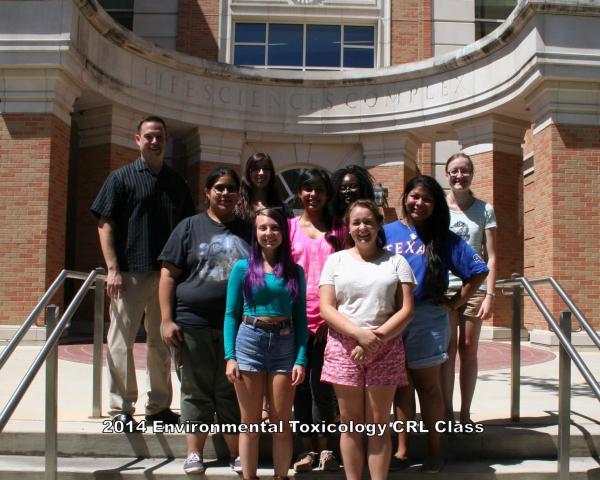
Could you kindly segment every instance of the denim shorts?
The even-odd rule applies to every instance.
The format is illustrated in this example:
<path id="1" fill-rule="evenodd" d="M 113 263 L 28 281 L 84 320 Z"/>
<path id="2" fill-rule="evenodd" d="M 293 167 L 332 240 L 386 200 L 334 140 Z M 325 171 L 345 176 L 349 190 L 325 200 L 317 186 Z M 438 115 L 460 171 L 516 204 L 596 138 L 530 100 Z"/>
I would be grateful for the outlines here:
<path id="1" fill-rule="evenodd" d="M 279 330 L 266 330 L 242 322 L 238 330 L 235 349 L 238 366 L 241 371 L 256 372 L 277 372 L 284 373 L 291 372 L 296 358 L 296 348 L 294 331 L 292 327 Z"/>
<path id="2" fill-rule="evenodd" d="M 426 302 L 415 304 L 413 320 L 409 324 L 403 334 L 403 338 L 407 367 L 413 369 L 427 368 L 444 363 L 449 358 L 447 353 L 450 337 L 450 329 L 448 313 L 443 307 Z"/>

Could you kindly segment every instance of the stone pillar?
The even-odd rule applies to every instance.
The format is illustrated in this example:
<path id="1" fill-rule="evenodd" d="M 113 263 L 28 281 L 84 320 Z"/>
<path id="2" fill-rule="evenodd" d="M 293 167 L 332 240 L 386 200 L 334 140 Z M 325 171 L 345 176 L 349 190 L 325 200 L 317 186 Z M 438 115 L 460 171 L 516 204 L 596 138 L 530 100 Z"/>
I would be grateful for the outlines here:
<path id="1" fill-rule="evenodd" d="M 475 173 L 472 189 L 477 197 L 489 203 L 494 207 L 498 226 L 496 240 L 496 259 L 497 279 L 510 279 L 512 273 L 523 273 L 523 207 L 522 184 L 522 144 L 525 131 L 529 124 L 497 115 L 489 115 L 470 120 L 454 125 L 462 150 L 471 156 L 475 167 Z M 493 337 L 499 338 L 508 334 L 512 318 L 512 301 L 510 297 L 505 297 L 498 291 L 494 306 L 493 317 L 485 322 L 485 335 L 491 333 Z"/>
<path id="2" fill-rule="evenodd" d="M 419 140 L 410 133 L 402 132 L 374 134 L 361 135 L 360 139 L 363 149 L 364 165 L 374 177 L 376 183 L 381 183 L 383 187 L 388 189 L 388 208 L 384 209 L 385 221 L 390 222 L 400 218 L 402 213 L 401 199 L 405 183 L 417 173 L 416 159 L 420 144 Z"/>
<path id="3" fill-rule="evenodd" d="M 600 230 L 600 217 L 598 206 L 600 195 L 600 130 L 597 113 L 600 108 L 596 87 L 571 85 L 569 89 L 552 82 L 546 82 L 525 100 L 534 117 L 533 139 L 533 172 L 525 194 L 525 200 L 528 210 L 525 249 L 527 260 L 526 276 L 530 278 L 553 276 L 566 291 L 596 331 L 600 330 L 600 297 L 598 277 L 600 261 L 598 238 Z M 557 339 L 548 329 L 547 323 L 531 301 L 525 303 L 526 325 L 531 331 L 531 340 L 538 343 L 557 345 Z M 539 287 L 539 293 L 554 317 L 558 319 L 564 304 L 549 287 Z M 573 344 L 591 345 L 586 334 L 573 333 Z"/>
<path id="4" fill-rule="evenodd" d="M 205 179 L 210 170 L 217 167 L 230 167 L 240 174 L 242 160 L 241 155 L 244 143 L 244 133 L 240 132 L 208 127 L 199 127 L 194 129 L 183 139 L 187 152 L 187 167 L 186 176 L 199 209 L 204 209 L 206 203 L 204 192 Z"/>
<path id="5" fill-rule="evenodd" d="M 66 226 L 68 174 L 69 170 L 70 114 L 74 102 L 80 91 L 69 79 L 57 71 L 31 72 L 31 78 L 24 79 L 22 74 L 12 79 L 13 71 L 1 72 L 4 85 L 3 99 L 0 117 L 0 165 L 2 172 L 0 179 L 0 222 L 3 226 L 0 238 L 0 257 L 3 267 L 0 273 L 0 303 L 2 307 L 0 314 L 1 337 L 12 336 L 16 327 L 4 327 L 21 324 L 34 307 L 46 289 L 64 267 Z M 51 300 L 62 306 L 62 291 Z"/>

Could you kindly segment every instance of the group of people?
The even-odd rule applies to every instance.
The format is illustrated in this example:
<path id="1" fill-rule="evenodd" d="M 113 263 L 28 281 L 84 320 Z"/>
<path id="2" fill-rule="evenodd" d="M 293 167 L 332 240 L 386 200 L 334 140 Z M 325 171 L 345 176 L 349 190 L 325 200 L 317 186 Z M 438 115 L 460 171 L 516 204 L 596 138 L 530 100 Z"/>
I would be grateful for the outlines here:
<path id="1" fill-rule="evenodd" d="M 429 452 L 422 469 L 434 473 L 444 468 L 436 421 L 455 418 L 452 404 L 455 353 L 460 354 L 461 422 L 468 423 L 477 374 L 476 351 L 482 320 L 492 315 L 495 275 L 495 220 L 492 206 L 475 198 L 470 189 L 475 166 L 464 153 L 450 157 L 445 168 L 450 187 L 448 197 L 434 178 L 419 174 L 408 182 L 402 196 L 402 220 L 387 224 L 374 201 L 373 179 L 364 168 L 352 164 L 329 175 L 320 168 L 307 169 L 300 175 L 296 191 L 303 210 L 298 217 L 279 199 L 273 163 L 268 154 L 258 153 L 248 158 L 242 179 L 230 168 L 216 168 L 207 175 L 205 185 L 206 209 L 196 215 L 186 182 L 163 162 L 168 128 L 159 116 L 142 119 L 136 136 L 141 158 L 109 175 L 91 209 L 99 219 L 100 242 L 108 270 L 107 291 L 111 299 L 111 322 L 107 339 L 110 382 L 110 414 L 134 430 L 137 422 L 132 417 L 137 397 L 132 349 L 142 317 L 147 331 L 149 392 L 146 413 L 147 422 L 186 423 L 186 473 L 202 473 L 205 468 L 202 455 L 208 432 L 190 427 L 214 423 L 256 425 L 265 420 L 283 427 L 273 431 L 273 461 L 275 478 L 286 479 L 292 461 L 293 441 L 290 420 L 318 427 L 299 430 L 304 450 L 293 465 L 298 473 L 313 469 L 338 470 L 336 437 L 323 425 L 377 425 L 381 434 L 368 436 L 365 450 L 363 431 L 340 429 L 339 447 L 347 479 L 361 479 L 366 462 L 372 479 L 386 479 L 390 466 L 408 462 L 407 434 L 399 433 L 397 452 L 393 453 L 389 414 L 394 404 L 397 420 L 404 421 L 415 418 L 415 391 L 419 396 L 423 420 L 429 431 Z M 224 434 L 233 467 L 247 479 L 256 478 L 258 459 L 258 430 L 242 430 L 240 434 Z M 169 369 L 172 356 L 181 386 L 181 419 L 170 410 L 171 388 Z M 487 275 L 486 290 L 478 289 Z"/>

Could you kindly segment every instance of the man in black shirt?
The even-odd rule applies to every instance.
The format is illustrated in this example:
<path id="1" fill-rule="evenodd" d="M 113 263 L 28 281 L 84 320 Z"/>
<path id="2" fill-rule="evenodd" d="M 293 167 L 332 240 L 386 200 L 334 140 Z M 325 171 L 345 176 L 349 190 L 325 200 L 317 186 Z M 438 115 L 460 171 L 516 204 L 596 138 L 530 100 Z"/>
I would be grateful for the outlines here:
<path id="1" fill-rule="evenodd" d="M 107 358 L 110 382 L 110 412 L 114 421 L 123 422 L 126 431 L 133 431 L 137 425 L 133 417 L 138 394 L 132 348 L 143 317 L 147 335 L 147 370 L 148 398 L 146 406 L 146 420 L 173 424 L 178 422 L 178 416 L 170 410 L 172 395 L 169 352 L 160 335 L 160 313 L 158 298 L 159 263 L 157 259 L 171 232 L 181 220 L 195 213 L 192 197 L 184 179 L 164 163 L 167 135 L 165 122 L 159 117 L 151 116 L 143 119 L 139 124 L 135 139 L 140 151 L 140 157 L 134 162 L 111 172 L 90 209 L 99 220 L 98 230 L 102 252 L 108 269 L 107 292 L 111 300 L 110 314 L 111 320 L 107 339 L 108 351 Z"/>

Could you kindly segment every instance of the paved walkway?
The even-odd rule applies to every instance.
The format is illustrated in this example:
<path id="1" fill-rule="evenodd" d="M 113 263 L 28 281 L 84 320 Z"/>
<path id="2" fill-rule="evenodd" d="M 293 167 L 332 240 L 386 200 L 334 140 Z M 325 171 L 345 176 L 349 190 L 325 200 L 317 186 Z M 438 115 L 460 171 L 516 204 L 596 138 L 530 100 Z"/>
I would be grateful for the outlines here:
<path id="1" fill-rule="evenodd" d="M 521 393 L 521 416 L 535 423 L 555 423 L 558 405 L 558 355 L 545 349 L 533 346 L 525 342 L 522 346 Z M 60 422 L 59 429 L 69 429 L 69 422 L 77 422 L 77 428 L 82 428 L 82 422 L 92 428 L 97 428 L 98 419 L 89 419 L 91 412 L 91 345 L 66 345 L 59 348 L 59 398 L 58 417 Z M 493 423 L 507 419 L 510 411 L 510 344 L 502 342 L 483 341 L 479 352 L 480 374 L 472 409 L 472 420 Z M 0 409 L 4 406 L 41 347 L 23 346 L 18 349 L 0 372 Z M 573 366 L 572 383 L 572 409 L 575 421 L 600 423 L 600 404 Z M 44 419 L 44 372 L 42 368 L 12 418 L 36 422 Z M 582 356 L 596 377 L 600 379 L 600 352 L 582 352 Z M 141 395 L 137 414 L 142 415 L 145 384 L 143 369 L 137 371 L 138 383 Z M 134 350 L 137 366 L 143 368 L 144 362 L 145 345 L 137 343 Z M 106 416 L 108 394 L 106 367 L 103 376 L 103 412 Z M 178 379 L 173 373 L 174 395 L 172 408 L 177 409 L 179 405 Z M 458 385 L 455 391 L 455 409 L 459 404 Z"/>

